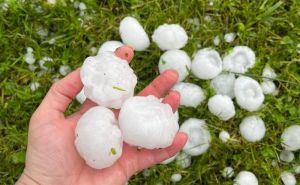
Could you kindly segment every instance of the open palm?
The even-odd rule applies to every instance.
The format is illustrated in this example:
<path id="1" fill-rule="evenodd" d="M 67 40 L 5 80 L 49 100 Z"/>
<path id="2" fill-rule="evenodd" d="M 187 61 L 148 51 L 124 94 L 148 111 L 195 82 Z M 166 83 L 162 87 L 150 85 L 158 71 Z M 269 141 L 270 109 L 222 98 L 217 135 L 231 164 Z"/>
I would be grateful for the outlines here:
<path id="1" fill-rule="evenodd" d="M 29 129 L 29 134 L 26 158 L 26 163 L 24 171 L 17 184 L 88 184 L 123 185 L 128 179 L 128 178 L 138 171 L 160 162 L 176 154 L 184 145 L 187 139 L 186 135 L 182 133 L 178 133 L 173 143 L 170 147 L 164 149 L 150 150 L 143 149 L 139 150 L 135 147 L 130 146 L 124 143 L 122 156 L 113 166 L 101 170 L 97 170 L 87 166 L 76 150 L 74 144 L 75 137 L 74 132 L 77 122 L 84 112 L 96 104 L 88 100 L 83 104 L 79 111 L 65 118 L 64 113 L 78 92 L 82 89 L 83 85 L 80 79 L 79 69 L 78 69 L 53 85 L 40 105 L 31 118 Z M 159 97 L 165 96 L 164 103 L 170 104 L 173 110 L 177 109 L 180 96 L 177 92 L 170 91 L 171 87 L 176 83 L 178 76 L 176 72 L 171 70 L 165 72 L 159 76 L 139 94 L 140 96 L 153 95 Z M 119 110 L 114 110 L 117 117 Z"/>

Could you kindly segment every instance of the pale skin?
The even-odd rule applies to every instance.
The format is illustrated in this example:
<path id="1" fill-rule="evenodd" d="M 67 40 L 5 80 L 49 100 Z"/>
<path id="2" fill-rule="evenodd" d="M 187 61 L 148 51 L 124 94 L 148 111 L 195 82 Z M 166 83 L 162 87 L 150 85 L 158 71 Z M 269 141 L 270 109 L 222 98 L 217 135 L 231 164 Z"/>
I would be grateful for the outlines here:
<path id="1" fill-rule="evenodd" d="M 58 185 L 62 184 L 107 185 L 124 185 L 128 179 L 137 172 L 156 164 L 176 154 L 186 143 L 187 137 L 185 133 L 178 133 L 170 147 L 164 149 L 148 150 L 135 148 L 124 143 L 122 157 L 110 167 L 100 170 L 94 169 L 85 164 L 84 160 L 80 157 L 75 148 L 74 143 L 75 137 L 74 132 L 77 122 L 80 118 L 87 110 L 96 104 L 88 100 L 82 105 L 79 111 L 67 117 L 63 115 L 69 105 L 82 88 L 83 84 L 80 80 L 80 69 L 77 69 L 61 80 L 55 83 L 50 89 L 38 108 L 31 117 L 29 128 L 25 167 L 23 172 L 16 185 L 27 184 Z M 170 90 L 177 80 L 178 75 L 175 71 L 169 70 L 159 76 L 148 86 L 137 95 L 142 96 L 153 95 L 159 97 L 165 97 L 163 102 L 169 104 L 174 111 L 178 108 L 180 96 L 179 93 Z M 116 50 L 116 55 L 130 62 L 133 57 L 133 51 L 130 47 L 126 46 Z M 118 110 L 113 110 L 116 116 L 118 116 Z"/>

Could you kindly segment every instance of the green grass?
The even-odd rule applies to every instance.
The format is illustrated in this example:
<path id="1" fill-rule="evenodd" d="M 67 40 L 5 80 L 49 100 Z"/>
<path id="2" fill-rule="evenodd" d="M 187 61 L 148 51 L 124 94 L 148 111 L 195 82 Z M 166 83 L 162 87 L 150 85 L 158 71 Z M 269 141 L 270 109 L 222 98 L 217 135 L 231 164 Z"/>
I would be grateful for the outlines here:
<path id="1" fill-rule="evenodd" d="M 26 1 L 8 0 L 9 7 L 7 11 L 0 10 L 0 162 L 0 184 L 13 184 L 21 173 L 24 166 L 24 158 L 26 149 L 28 124 L 31 114 L 37 107 L 50 86 L 53 78 L 57 77 L 59 65 L 68 64 L 74 69 L 80 66 L 85 58 L 91 54 L 90 47 L 99 47 L 102 42 L 112 39 L 120 40 L 118 29 L 119 22 L 125 15 L 133 15 L 140 21 L 150 36 L 157 26 L 164 23 L 179 23 L 185 28 L 189 36 L 189 43 L 183 48 L 191 55 L 196 51 L 198 43 L 205 47 L 213 47 L 222 54 L 229 50 L 236 45 L 246 45 L 254 49 L 257 57 L 257 65 L 246 74 L 253 75 L 259 82 L 263 67 L 267 64 L 274 68 L 280 80 L 276 81 L 280 91 L 278 96 L 266 96 L 264 105 L 260 111 L 254 113 L 250 113 L 237 107 L 237 115 L 231 120 L 224 123 L 208 112 L 207 101 L 196 109 L 180 107 L 180 123 L 190 117 L 206 119 L 213 139 L 209 151 L 201 156 L 193 157 L 191 167 L 182 170 L 174 163 L 167 165 L 158 165 L 150 169 L 151 174 L 148 178 L 139 173 L 130 179 L 130 184 L 155 184 L 159 182 L 171 185 L 170 176 L 177 171 L 182 174 L 183 178 L 178 184 L 228 185 L 232 183 L 232 179 L 226 179 L 221 176 L 221 170 L 228 165 L 232 166 L 236 173 L 242 170 L 250 170 L 258 177 L 260 184 L 271 185 L 281 184 L 279 176 L 283 170 L 292 170 L 293 165 L 300 164 L 300 151 L 295 153 L 296 159 L 290 164 L 279 162 L 277 167 L 271 166 L 272 160 L 277 160 L 282 148 L 280 144 L 280 136 L 283 130 L 290 125 L 300 123 L 300 55 L 297 51 L 297 45 L 300 41 L 300 0 L 294 0 L 215 0 L 214 5 L 210 6 L 209 1 L 183 0 L 151 0 L 147 1 L 127 0 L 116 2 L 112 0 L 108 0 L 98 3 L 91 1 L 85 1 L 88 9 L 83 17 L 79 17 L 79 11 L 73 7 L 73 3 L 66 0 L 52 6 L 47 4 L 43 1 Z M 162 52 L 152 43 L 149 49 L 143 52 L 136 52 L 132 65 L 139 79 L 137 91 L 146 86 L 158 74 L 157 63 Z M 243 140 L 238 132 L 238 126 L 244 116 L 257 114 L 266 122 L 267 132 L 262 142 L 256 143 L 250 143 Z M 39 67 L 33 72 L 29 70 L 23 58 L 27 47 L 33 47 L 35 58 L 40 59 L 44 56 L 49 56 L 54 60 L 50 65 L 53 71 L 41 74 Z M 208 97 L 214 94 L 209 88 L 209 81 L 200 80 L 191 75 L 186 81 L 198 84 L 204 88 Z M 217 134 L 224 129 L 229 131 L 234 140 L 225 144 L 221 143 Z M 231 43 L 225 43 L 222 36 L 228 32 L 237 32 L 237 38 Z M 41 38 L 37 33 L 37 29 L 41 26 L 49 31 L 49 37 Z M 30 92 L 29 83 L 33 81 L 37 81 L 42 85 L 36 92 Z M 199 18 L 200 28 L 188 22 L 188 18 Z M 217 47 L 213 45 L 213 38 L 217 35 L 221 36 L 221 43 Z M 75 101 L 70 107 L 69 113 L 73 112 L 80 106 Z M 39 4 L 44 11 L 39 13 L 34 10 Z M 53 46 L 47 42 L 52 38 L 56 38 L 56 42 Z M 204 17 L 210 15 L 212 22 L 205 22 Z M 297 176 L 298 184 L 300 184 L 300 177 Z"/>

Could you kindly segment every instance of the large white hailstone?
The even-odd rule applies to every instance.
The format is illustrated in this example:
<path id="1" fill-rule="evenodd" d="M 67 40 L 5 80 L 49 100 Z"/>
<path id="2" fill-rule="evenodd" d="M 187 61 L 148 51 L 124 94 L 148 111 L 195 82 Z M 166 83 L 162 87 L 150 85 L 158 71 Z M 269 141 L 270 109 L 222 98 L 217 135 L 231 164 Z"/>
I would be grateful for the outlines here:
<path id="1" fill-rule="evenodd" d="M 64 76 L 65 76 L 69 73 L 71 72 L 71 67 L 67 65 L 61 65 L 59 68 L 59 73 Z"/>
<path id="2" fill-rule="evenodd" d="M 152 40 L 156 43 L 161 50 L 165 50 L 178 49 L 182 48 L 186 45 L 188 38 L 186 31 L 178 24 L 162 24 L 164 25 L 160 25 L 154 32 L 152 36 Z"/>
<path id="3" fill-rule="evenodd" d="M 131 46 L 137 51 L 142 51 L 148 48 L 150 44 L 150 41 L 147 34 L 141 25 L 135 18 L 131 17 L 126 17 L 121 21 L 120 25 L 119 30 L 123 43 L 127 44 Z"/>
<path id="4" fill-rule="evenodd" d="M 171 145 L 178 131 L 179 126 L 175 116 L 170 105 L 161 103 L 159 99 L 155 97 L 150 95 L 151 96 L 144 97 L 138 96 L 132 97 L 125 101 L 121 108 L 119 116 L 119 123 L 125 142 L 131 145 L 141 147 L 148 149 L 165 148 Z"/>
<path id="5" fill-rule="evenodd" d="M 235 108 L 232 100 L 229 96 L 223 95 L 216 95 L 208 99 L 208 107 L 209 111 L 220 119 L 224 121 L 226 121 L 234 117 L 235 113 Z"/>
<path id="6" fill-rule="evenodd" d="M 24 59 L 26 63 L 30 65 L 34 64 L 36 60 L 33 54 L 33 49 L 31 47 L 27 47 L 27 53 L 24 55 Z"/>
<path id="7" fill-rule="evenodd" d="M 121 132 L 117 125 L 117 121 L 113 112 L 105 107 L 97 106 L 88 110 L 80 119 L 77 124 L 75 131 L 75 145 L 77 150 L 80 155 L 90 167 L 98 169 L 102 169 L 110 166 L 120 157 L 122 153 L 122 149 L 123 141 Z"/>
<path id="8" fill-rule="evenodd" d="M 229 178 L 233 177 L 234 173 L 234 169 L 233 168 L 229 166 L 230 167 L 225 167 L 222 172 L 222 176 L 225 178 Z"/>
<path id="9" fill-rule="evenodd" d="M 174 161 L 179 153 L 177 153 L 177 154 L 161 162 L 160 164 L 164 164 L 165 165 L 170 163 Z"/>
<path id="10" fill-rule="evenodd" d="M 285 162 L 290 162 L 294 160 L 294 153 L 290 151 L 286 150 L 282 150 L 284 151 L 281 151 L 280 155 L 280 159 Z"/>
<path id="11" fill-rule="evenodd" d="M 287 150 L 292 151 L 296 151 L 300 149 L 300 125 L 293 125 L 285 129 L 281 136 L 282 144 L 283 147 Z"/>
<path id="12" fill-rule="evenodd" d="M 212 49 L 208 48 L 204 48 L 204 49 L 199 50 L 195 55 L 193 59 L 191 68 L 194 75 L 201 79 L 211 79 L 219 75 L 222 71 L 222 60 L 218 52 Z"/>
<path id="13" fill-rule="evenodd" d="M 260 108 L 263 103 L 264 99 L 264 95 L 260 86 L 258 82 L 250 77 L 241 76 L 236 79 L 234 86 L 234 91 L 237 102 L 237 103 L 240 107 L 252 112 L 252 111 L 256 111 Z"/>
<path id="14" fill-rule="evenodd" d="M 266 65 L 263 70 L 262 76 L 266 78 L 276 78 L 277 76 L 277 75 L 274 70 L 274 68 L 273 70 L 270 66 Z"/>
<path id="15" fill-rule="evenodd" d="M 219 134 L 219 139 L 224 143 L 226 143 L 230 138 L 230 134 L 226 131 L 221 131 Z"/>
<path id="16" fill-rule="evenodd" d="M 137 82 L 137 78 L 134 72 L 128 64 L 126 60 L 121 59 L 111 52 L 105 52 L 95 56 L 86 58 L 81 68 L 80 74 L 82 83 L 84 84 L 84 90 L 86 97 L 100 105 L 105 107 L 119 109 L 123 103 L 127 98 L 132 97 L 134 93 L 134 89 Z"/>
<path id="17" fill-rule="evenodd" d="M 180 105 L 183 105 L 188 107 L 192 107 L 196 108 L 199 104 L 205 100 L 205 96 L 203 91 L 201 87 L 197 85 L 190 83 L 180 82 L 176 84 L 172 89 L 179 92 L 180 94 Z"/>
<path id="18" fill-rule="evenodd" d="M 187 76 L 191 67 L 191 62 L 190 58 L 185 51 L 179 50 L 168 50 L 170 51 L 166 51 L 160 58 L 159 63 L 159 72 L 162 73 L 166 70 L 171 69 L 176 70 L 179 76 L 178 81 L 183 81 Z"/>
<path id="19" fill-rule="evenodd" d="M 48 57 L 43 57 L 42 59 L 38 61 L 39 65 L 41 69 L 46 70 L 48 69 L 48 66 L 46 65 L 45 64 L 49 62 L 52 62 L 54 60 L 52 58 Z"/>
<path id="20" fill-rule="evenodd" d="M 243 138 L 250 142 L 254 142 L 259 141 L 264 137 L 266 130 L 265 124 L 261 118 L 257 116 L 248 116 L 243 119 L 239 127 L 240 132 Z"/>
<path id="21" fill-rule="evenodd" d="M 112 41 L 107 41 L 103 43 L 100 47 L 98 51 L 98 54 L 97 55 L 101 54 L 100 53 L 109 51 L 110 52 L 115 52 L 116 49 L 123 46 L 124 45 L 123 43 L 119 41 L 111 40 Z"/>
<path id="22" fill-rule="evenodd" d="M 172 182 L 179 182 L 182 178 L 181 174 L 179 173 L 174 173 L 176 174 L 172 174 L 171 179 Z"/>
<path id="23" fill-rule="evenodd" d="M 80 104 L 84 104 L 83 103 L 86 99 L 86 97 L 84 93 L 84 88 L 76 95 L 76 99 Z"/>
<path id="24" fill-rule="evenodd" d="M 232 32 L 228 33 L 227 32 L 224 36 L 224 38 L 225 42 L 229 43 L 233 42 L 236 36 L 236 33 Z"/>
<path id="25" fill-rule="evenodd" d="M 223 68 L 226 72 L 227 71 L 238 73 L 244 73 L 248 71 L 248 69 L 253 67 L 255 63 L 255 55 L 254 51 L 250 48 L 246 46 L 237 46 L 233 48 L 233 49 L 229 54 L 224 57 L 223 62 Z"/>
<path id="26" fill-rule="evenodd" d="M 214 89 L 214 91 L 218 94 L 226 95 L 232 98 L 234 97 L 234 85 L 236 78 L 235 80 L 235 75 L 231 73 L 223 73 L 212 79 L 210 86 Z"/>
<path id="27" fill-rule="evenodd" d="M 276 91 L 277 90 L 276 87 L 275 83 L 273 81 L 265 80 L 260 84 L 262 90 L 264 94 L 274 94 Z"/>
<path id="28" fill-rule="evenodd" d="M 234 185 L 258 185 L 258 181 L 256 177 L 252 172 L 246 171 L 241 171 L 241 173 L 240 171 L 234 180 Z"/>
<path id="29" fill-rule="evenodd" d="M 186 152 L 182 152 L 176 156 L 176 164 L 180 166 L 180 167 L 184 169 L 185 168 L 189 167 L 191 164 L 191 156 L 185 153 Z"/>
<path id="30" fill-rule="evenodd" d="M 281 173 L 280 177 L 284 185 L 296 185 L 296 179 L 295 177 L 292 173 L 285 171 Z"/>
<path id="31" fill-rule="evenodd" d="M 207 129 L 205 121 L 203 120 L 198 119 L 194 118 L 189 118 L 188 120 L 184 121 L 182 125 L 180 127 L 180 132 L 185 132 L 188 136 L 188 140 L 184 147 L 183 146 L 183 151 L 188 154 L 193 156 L 197 156 L 202 154 L 207 151 L 210 145 L 211 137 L 209 132 Z"/>

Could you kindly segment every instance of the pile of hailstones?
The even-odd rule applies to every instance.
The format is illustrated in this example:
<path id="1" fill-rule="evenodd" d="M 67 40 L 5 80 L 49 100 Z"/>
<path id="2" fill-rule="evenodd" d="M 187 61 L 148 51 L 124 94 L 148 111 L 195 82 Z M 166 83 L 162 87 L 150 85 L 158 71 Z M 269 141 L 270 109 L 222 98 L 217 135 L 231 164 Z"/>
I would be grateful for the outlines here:
<path id="1" fill-rule="evenodd" d="M 191 163 L 191 156 L 198 156 L 207 151 L 210 145 L 211 137 L 204 120 L 196 118 L 190 118 L 182 123 L 179 129 L 178 120 L 178 112 L 173 113 L 171 107 L 153 96 L 142 97 L 133 96 L 137 78 L 127 62 L 116 56 L 113 52 L 125 44 L 132 46 L 135 51 L 142 51 L 148 48 L 150 42 L 147 34 L 137 20 L 132 17 L 126 17 L 121 21 L 119 30 L 123 43 L 118 41 L 107 41 L 100 47 L 97 56 L 88 57 L 84 62 L 81 69 L 81 79 L 84 85 L 83 91 L 77 95 L 78 101 L 83 102 L 86 97 L 100 105 L 93 108 L 86 112 L 79 121 L 76 130 L 76 137 L 75 144 L 79 153 L 89 166 L 98 169 L 109 167 L 121 156 L 123 141 L 133 146 L 149 149 L 162 148 L 170 146 L 178 130 L 187 133 L 189 138 L 182 152 L 161 163 L 166 165 L 176 159 L 179 165 L 184 168 L 188 167 Z M 272 79 L 276 78 L 276 74 L 273 69 L 267 66 L 263 69 L 263 81 L 260 85 L 256 80 L 242 75 L 255 65 L 255 54 L 248 46 L 237 46 L 222 58 L 218 52 L 210 48 L 200 49 L 194 56 L 192 61 L 185 51 L 181 50 L 187 42 L 188 37 L 184 29 L 179 24 L 163 24 L 153 32 L 152 39 L 161 50 L 166 50 L 159 59 L 159 73 L 169 69 L 177 70 L 179 76 L 178 83 L 172 88 L 181 94 L 180 105 L 191 107 L 198 107 L 206 98 L 201 87 L 195 84 L 182 82 L 188 75 L 190 70 L 198 79 L 211 80 L 211 87 L 217 94 L 208 99 L 208 110 L 221 120 L 226 121 L 232 119 L 235 115 L 234 98 L 240 107 L 251 112 L 259 110 L 263 103 L 265 94 L 277 95 L 278 91 Z M 250 142 L 256 142 L 262 140 L 266 131 L 265 123 L 258 115 L 252 115 L 244 118 L 239 126 L 241 137 Z M 281 160 L 288 162 L 292 161 L 294 157 L 292 151 L 300 150 L 300 125 L 293 125 L 285 130 L 281 138 L 284 149 L 280 155 Z M 248 171 L 242 171 L 235 178 L 236 184 L 243 184 L 247 181 L 254 185 L 259 183 L 254 174 Z M 284 172 L 281 179 L 286 183 L 295 181 L 295 177 L 290 172 Z M 233 177 L 233 167 L 226 167 L 223 172 L 223 176 L 229 178 Z M 223 142 L 227 142 L 230 138 L 229 132 L 221 131 L 219 137 Z M 113 112 L 109 108 L 120 109 L 119 119 L 117 120 Z M 174 174 L 173 182 L 181 180 L 181 174 Z"/>

